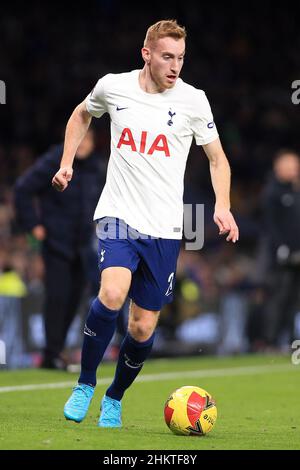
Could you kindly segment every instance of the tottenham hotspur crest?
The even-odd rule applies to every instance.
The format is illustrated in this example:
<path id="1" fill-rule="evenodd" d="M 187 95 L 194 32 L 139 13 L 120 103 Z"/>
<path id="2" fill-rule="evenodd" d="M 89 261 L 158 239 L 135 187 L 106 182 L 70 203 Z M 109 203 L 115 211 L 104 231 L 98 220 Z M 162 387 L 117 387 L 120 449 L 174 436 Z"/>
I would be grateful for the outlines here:
<path id="1" fill-rule="evenodd" d="M 177 115 L 176 114 L 176 112 L 172 113 L 171 107 L 168 113 L 168 114 L 170 117 L 170 118 L 167 123 L 170 126 L 174 125 L 173 124 L 173 116 Z"/>

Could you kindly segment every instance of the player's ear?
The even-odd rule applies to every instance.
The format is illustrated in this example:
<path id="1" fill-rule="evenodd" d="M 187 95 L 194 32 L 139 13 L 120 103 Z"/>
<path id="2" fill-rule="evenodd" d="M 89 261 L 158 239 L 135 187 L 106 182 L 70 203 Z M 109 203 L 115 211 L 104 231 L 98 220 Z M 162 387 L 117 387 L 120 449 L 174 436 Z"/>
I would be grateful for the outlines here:
<path id="1" fill-rule="evenodd" d="M 144 60 L 147 65 L 150 61 L 151 56 L 150 49 L 146 47 L 143 47 L 141 50 L 142 55 L 143 59 Z"/>

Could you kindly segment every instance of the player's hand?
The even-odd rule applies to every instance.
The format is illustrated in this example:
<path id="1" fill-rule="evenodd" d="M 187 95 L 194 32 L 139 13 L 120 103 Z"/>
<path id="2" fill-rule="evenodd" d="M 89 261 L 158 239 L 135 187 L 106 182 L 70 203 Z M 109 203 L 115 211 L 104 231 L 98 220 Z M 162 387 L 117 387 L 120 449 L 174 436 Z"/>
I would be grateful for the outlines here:
<path id="1" fill-rule="evenodd" d="M 55 175 L 52 180 L 52 186 L 57 190 L 62 192 L 63 191 L 67 188 L 68 184 L 71 180 L 72 179 L 73 171 L 72 167 L 63 167 L 59 169 L 59 170 Z"/>
<path id="2" fill-rule="evenodd" d="M 239 238 L 239 231 L 238 227 L 230 210 L 226 209 L 219 208 L 215 207 L 214 220 L 219 229 L 219 235 L 223 235 L 228 233 L 228 236 L 226 237 L 226 241 L 232 241 L 234 244 Z"/>

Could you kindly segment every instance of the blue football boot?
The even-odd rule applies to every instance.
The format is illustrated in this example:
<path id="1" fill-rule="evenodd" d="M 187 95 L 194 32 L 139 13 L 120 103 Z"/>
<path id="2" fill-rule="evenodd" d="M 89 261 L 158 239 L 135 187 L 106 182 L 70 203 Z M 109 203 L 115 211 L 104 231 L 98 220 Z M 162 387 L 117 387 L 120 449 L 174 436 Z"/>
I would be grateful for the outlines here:
<path id="1" fill-rule="evenodd" d="M 100 410 L 101 412 L 98 424 L 99 427 L 114 428 L 122 427 L 121 412 L 121 401 L 116 400 L 109 397 L 105 395 L 102 400 Z"/>
<path id="2" fill-rule="evenodd" d="M 78 384 L 73 388 L 73 392 L 69 399 L 66 403 L 64 407 L 64 415 L 66 419 L 75 421 L 79 423 L 84 419 L 87 413 L 89 406 L 94 394 L 94 387 L 84 384 Z"/>

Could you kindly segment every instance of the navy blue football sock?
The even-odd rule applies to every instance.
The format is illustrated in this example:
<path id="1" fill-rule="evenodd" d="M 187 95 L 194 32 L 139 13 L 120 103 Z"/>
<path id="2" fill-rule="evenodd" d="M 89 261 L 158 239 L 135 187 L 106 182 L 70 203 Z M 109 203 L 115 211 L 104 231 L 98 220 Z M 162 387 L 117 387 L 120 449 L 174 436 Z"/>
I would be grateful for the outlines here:
<path id="1" fill-rule="evenodd" d="M 119 310 L 112 310 L 106 307 L 97 297 L 92 303 L 87 318 L 84 330 L 84 336 L 81 361 L 81 374 L 78 382 L 94 386 L 96 385 L 96 373 L 98 366 L 102 359 L 106 349 L 111 340 L 116 328 L 116 323 L 119 312 Z"/>
<path id="2" fill-rule="evenodd" d="M 137 342 L 128 332 L 122 343 L 115 375 L 113 383 L 106 392 L 106 395 L 117 400 L 121 400 L 127 388 L 131 385 L 142 368 L 144 362 L 150 353 L 153 345 L 155 333 L 147 340 L 143 342 Z"/>

